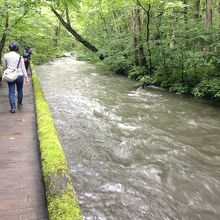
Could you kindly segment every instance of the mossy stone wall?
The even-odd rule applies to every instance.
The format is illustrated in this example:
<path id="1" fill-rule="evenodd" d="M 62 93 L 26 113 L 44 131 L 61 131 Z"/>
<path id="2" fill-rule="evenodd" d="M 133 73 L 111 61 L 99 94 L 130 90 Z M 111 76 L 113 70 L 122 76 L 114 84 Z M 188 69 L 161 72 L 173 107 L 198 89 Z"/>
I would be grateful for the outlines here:
<path id="1" fill-rule="evenodd" d="M 49 220 L 82 220 L 81 210 L 78 204 L 76 196 L 73 188 L 69 171 L 63 149 L 58 138 L 53 119 L 48 105 L 46 101 L 36 72 L 32 65 L 32 77 L 34 92 L 37 120 L 38 132 L 39 144 L 41 156 L 42 168 L 46 191 L 46 195 L 49 215 Z"/>

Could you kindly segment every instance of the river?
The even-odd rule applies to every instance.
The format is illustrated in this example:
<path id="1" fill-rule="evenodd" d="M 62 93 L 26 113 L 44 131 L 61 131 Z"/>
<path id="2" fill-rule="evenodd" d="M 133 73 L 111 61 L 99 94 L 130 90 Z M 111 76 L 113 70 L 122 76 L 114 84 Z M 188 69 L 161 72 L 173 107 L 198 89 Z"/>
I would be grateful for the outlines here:
<path id="1" fill-rule="evenodd" d="M 77 197 L 85 220 L 198 220 L 220 220 L 220 109 L 207 101 L 174 95 L 160 89 L 151 88 L 145 89 L 137 88 L 135 81 L 130 80 L 125 77 L 99 71 L 92 65 L 69 57 L 58 59 L 49 63 L 36 67 L 46 99 L 49 103 L 58 133 L 66 155 Z"/>

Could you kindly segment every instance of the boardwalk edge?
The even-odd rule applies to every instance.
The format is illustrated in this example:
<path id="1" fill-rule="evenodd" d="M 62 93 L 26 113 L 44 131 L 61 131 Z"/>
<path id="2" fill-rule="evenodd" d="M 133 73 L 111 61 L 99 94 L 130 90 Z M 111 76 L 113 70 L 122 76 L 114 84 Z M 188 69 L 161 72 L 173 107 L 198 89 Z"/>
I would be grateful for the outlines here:
<path id="1" fill-rule="evenodd" d="M 32 77 L 34 94 L 36 114 L 37 118 L 38 136 L 42 167 L 44 181 L 46 190 L 46 194 L 49 217 L 50 220 L 82 220 L 82 216 L 81 212 L 73 187 L 68 166 L 66 160 L 63 149 L 60 143 L 49 107 L 46 101 L 42 90 L 41 85 L 36 72 L 32 65 Z"/>

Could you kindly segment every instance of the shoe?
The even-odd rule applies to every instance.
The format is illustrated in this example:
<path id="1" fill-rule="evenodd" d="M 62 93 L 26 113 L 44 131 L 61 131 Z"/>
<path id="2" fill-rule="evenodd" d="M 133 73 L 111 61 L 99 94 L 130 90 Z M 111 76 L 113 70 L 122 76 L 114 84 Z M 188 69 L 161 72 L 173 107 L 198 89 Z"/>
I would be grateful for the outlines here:
<path id="1" fill-rule="evenodd" d="M 15 109 L 10 109 L 11 114 L 12 113 L 15 113 L 16 112 Z"/>
<path id="2" fill-rule="evenodd" d="M 22 108 L 22 104 L 17 104 L 18 111 L 19 110 L 23 109 Z"/>

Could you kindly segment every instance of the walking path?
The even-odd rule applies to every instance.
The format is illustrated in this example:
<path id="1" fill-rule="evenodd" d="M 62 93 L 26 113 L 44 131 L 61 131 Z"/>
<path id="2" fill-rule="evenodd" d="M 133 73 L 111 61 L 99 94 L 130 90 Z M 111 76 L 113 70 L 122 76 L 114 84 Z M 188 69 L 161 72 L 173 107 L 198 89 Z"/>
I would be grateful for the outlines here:
<path id="1" fill-rule="evenodd" d="M 32 85 L 29 86 L 25 85 L 24 92 L 24 107 L 21 111 L 17 111 L 14 115 L 8 111 L 10 110 L 7 94 L 8 92 L 7 83 L 2 83 L 0 87 L 0 220 L 47 220 L 48 216 L 46 204 L 45 193 L 43 183 L 39 154 L 37 139 L 36 122 L 33 96 Z"/>

